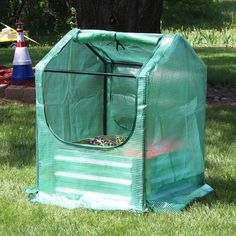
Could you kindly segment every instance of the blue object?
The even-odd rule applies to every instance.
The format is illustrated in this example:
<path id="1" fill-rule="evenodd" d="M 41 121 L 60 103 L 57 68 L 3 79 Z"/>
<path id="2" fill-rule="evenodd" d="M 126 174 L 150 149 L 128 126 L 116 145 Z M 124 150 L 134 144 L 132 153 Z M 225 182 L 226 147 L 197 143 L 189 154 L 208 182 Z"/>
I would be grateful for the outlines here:
<path id="1" fill-rule="evenodd" d="M 34 73 L 33 75 L 32 65 L 14 65 L 13 68 L 12 81 L 17 82 L 24 82 L 29 81 L 33 79 L 34 79 Z"/>

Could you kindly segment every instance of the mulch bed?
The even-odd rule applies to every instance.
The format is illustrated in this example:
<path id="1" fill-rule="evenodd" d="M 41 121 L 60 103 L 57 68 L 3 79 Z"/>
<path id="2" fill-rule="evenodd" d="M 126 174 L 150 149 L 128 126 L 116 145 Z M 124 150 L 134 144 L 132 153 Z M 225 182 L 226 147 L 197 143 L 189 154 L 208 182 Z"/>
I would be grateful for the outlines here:
<path id="1" fill-rule="evenodd" d="M 125 141 L 128 137 L 127 136 L 113 135 L 105 135 L 101 136 L 97 136 L 93 138 L 90 138 L 82 140 L 76 142 L 74 143 L 82 144 L 86 144 L 100 146 L 118 146 L 125 142 Z"/>
<path id="2" fill-rule="evenodd" d="M 17 85 L 21 85 L 31 87 L 35 87 L 35 80 L 33 80 L 25 82 L 15 82 L 11 81 L 12 72 L 12 68 L 8 68 L 3 66 L 0 66 L 0 84 Z"/>

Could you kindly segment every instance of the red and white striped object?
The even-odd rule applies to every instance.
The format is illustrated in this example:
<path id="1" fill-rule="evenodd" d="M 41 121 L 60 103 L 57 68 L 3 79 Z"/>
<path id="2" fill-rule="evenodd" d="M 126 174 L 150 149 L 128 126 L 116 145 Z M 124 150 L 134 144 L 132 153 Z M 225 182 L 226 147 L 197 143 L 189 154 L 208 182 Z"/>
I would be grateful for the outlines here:
<path id="1" fill-rule="evenodd" d="M 25 42 L 23 28 L 23 23 L 18 21 L 16 24 L 17 26 L 17 40 L 14 57 L 13 64 L 13 71 L 12 80 L 16 82 L 22 82 L 32 80 L 34 77 L 32 67 L 32 62 L 29 54 L 28 49 Z"/>

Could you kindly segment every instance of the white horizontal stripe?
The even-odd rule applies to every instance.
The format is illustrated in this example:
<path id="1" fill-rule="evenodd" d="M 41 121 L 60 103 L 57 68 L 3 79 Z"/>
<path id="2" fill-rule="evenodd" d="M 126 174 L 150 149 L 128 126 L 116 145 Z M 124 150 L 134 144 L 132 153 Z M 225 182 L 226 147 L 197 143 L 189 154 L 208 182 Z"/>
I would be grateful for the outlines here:
<path id="1" fill-rule="evenodd" d="M 56 176 L 60 176 L 63 177 L 79 179 L 90 180 L 98 181 L 103 182 L 108 182 L 117 184 L 126 185 L 131 185 L 131 180 L 124 179 L 112 178 L 100 176 L 92 175 L 79 174 L 75 173 L 71 173 L 59 171 L 55 173 Z"/>
<path id="2" fill-rule="evenodd" d="M 97 160 L 80 157 L 78 158 L 74 158 L 62 156 L 57 156 L 56 155 L 55 160 L 61 161 L 65 161 L 77 163 L 96 164 L 94 165 L 108 166 L 120 168 L 125 168 L 129 169 L 133 166 L 129 163 L 123 163 L 111 161 Z"/>
<path id="3" fill-rule="evenodd" d="M 131 199 L 131 197 L 129 196 L 117 195 L 113 194 L 97 193 L 99 192 L 86 191 L 75 189 L 59 187 L 57 187 L 56 190 L 56 192 L 68 193 L 72 194 L 81 195 L 92 195 L 93 197 L 106 198 L 117 200 L 126 201 L 130 201 Z"/>
<path id="4" fill-rule="evenodd" d="M 28 48 L 26 47 L 18 48 L 18 46 L 15 50 L 15 52 L 13 61 L 13 65 L 31 65 L 32 63 L 28 50 Z"/>
<path id="5" fill-rule="evenodd" d="M 14 60 L 13 63 L 13 67 L 14 65 L 17 66 L 22 66 L 31 65 L 32 67 L 32 63 L 31 60 Z"/>

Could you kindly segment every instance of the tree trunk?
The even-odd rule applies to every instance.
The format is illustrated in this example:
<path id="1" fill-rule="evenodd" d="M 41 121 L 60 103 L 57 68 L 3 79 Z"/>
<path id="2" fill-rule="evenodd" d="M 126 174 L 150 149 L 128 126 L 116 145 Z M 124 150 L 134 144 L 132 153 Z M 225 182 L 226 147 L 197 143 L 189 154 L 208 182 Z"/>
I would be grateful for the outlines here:
<path id="1" fill-rule="evenodd" d="M 89 0 L 74 0 L 73 2 L 78 14 L 78 24 L 80 28 L 94 29 L 98 29 L 111 30 L 123 32 L 139 32 L 160 33 L 160 22 L 163 4 L 163 0 Z"/>

